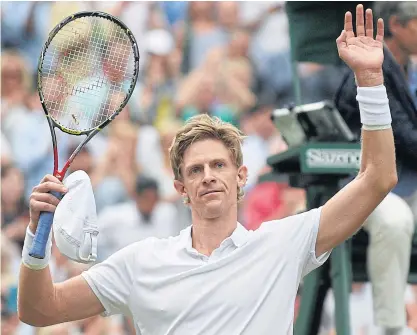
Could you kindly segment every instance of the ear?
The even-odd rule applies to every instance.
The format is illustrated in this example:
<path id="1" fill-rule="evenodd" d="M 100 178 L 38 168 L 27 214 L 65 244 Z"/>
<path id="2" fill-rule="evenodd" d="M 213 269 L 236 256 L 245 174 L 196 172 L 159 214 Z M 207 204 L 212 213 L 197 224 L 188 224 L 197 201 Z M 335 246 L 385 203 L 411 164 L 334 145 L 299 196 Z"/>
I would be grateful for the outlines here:
<path id="1" fill-rule="evenodd" d="M 392 35 L 396 35 L 398 33 L 398 29 L 402 26 L 399 22 L 397 16 L 396 17 L 395 15 L 390 17 L 388 23 L 389 27 L 389 31 L 390 31 Z"/>
<path id="2" fill-rule="evenodd" d="M 243 166 L 239 167 L 237 177 L 237 182 L 239 187 L 243 187 L 246 185 L 248 174 L 248 170 L 246 166 L 242 165 Z"/>
<path id="3" fill-rule="evenodd" d="M 185 189 L 184 185 L 181 181 L 177 180 L 174 180 L 174 186 L 179 195 L 183 197 L 187 195 Z"/>

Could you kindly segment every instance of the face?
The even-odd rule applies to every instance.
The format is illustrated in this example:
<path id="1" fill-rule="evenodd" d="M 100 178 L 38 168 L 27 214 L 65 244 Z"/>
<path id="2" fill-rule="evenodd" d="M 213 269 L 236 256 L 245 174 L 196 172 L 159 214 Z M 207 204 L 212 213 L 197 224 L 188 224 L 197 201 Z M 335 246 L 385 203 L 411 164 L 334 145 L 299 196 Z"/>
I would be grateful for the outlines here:
<path id="1" fill-rule="evenodd" d="M 2 189 L 1 190 L 1 198 L 3 203 L 12 204 L 16 203 L 20 200 L 23 195 L 24 189 L 24 181 L 22 173 L 16 168 L 11 168 L 2 179 L 1 182 Z"/>
<path id="2" fill-rule="evenodd" d="M 254 128 L 258 134 L 259 135 L 263 138 L 268 139 L 277 132 L 277 131 L 273 123 L 270 118 L 272 108 L 268 107 L 261 107 L 263 108 L 254 114 L 252 120 Z"/>
<path id="3" fill-rule="evenodd" d="M 239 13 L 238 2 L 224 1 L 222 2 L 218 2 L 218 20 L 221 25 L 230 28 L 236 27 L 238 25 L 239 17 Z"/>
<path id="4" fill-rule="evenodd" d="M 13 59 L 11 59 L 6 66 L 6 64 L 2 64 L 2 79 L 6 82 L 10 84 L 10 83 L 14 83 L 15 81 L 19 83 L 21 82 L 23 76 L 23 72 L 18 62 Z"/>
<path id="5" fill-rule="evenodd" d="M 395 17 L 390 19 L 390 29 L 394 37 L 397 41 L 403 50 L 404 50 L 409 54 L 417 54 L 417 17 L 407 22 L 407 24 L 403 25 L 398 22 Z"/>
<path id="6" fill-rule="evenodd" d="M 248 52 L 250 40 L 250 35 L 243 31 L 238 31 L 236 32 L 235 32 L 230 43 L 229 53 L 231 57 L 246 57 Z"/>
<path id="7" fill-rule="evenodd" d="M 176 189 L 183 197 L 186 196 L 190 199 L 190 206 L 193 214 L 203 219 L 215 219 L 223 216 L 231 210 L 237 211 L 237 187 L 243 187 L 247 178 L 247 168 L 244 166 L 237 168 L 231 158 L 231 153 L 221 141 L 212 139 L 206 139 L 194 143 L 185 151 L 181 168 L 182 177 L 182 181 L 175 180 L 174 184 Z"/>
<path id="8" fill-rule="evenodd" d="M 192 19 L 195 20 L 206 18 L 210 19 L 213 15 L 214 4 L 212 2 L 208 1 L 192 1 L 194 2 L 190 2 L 190 14 Z"/>
<path id="9" fill-rule="evenodd" d="M 152 189 L 148 189 L 146 190 L 145 190 L 140 194 L 136 197 L 137 206 L 140 212 L 144 215 L 150 215 L 152 212 L 158 201 L 158 194 L 156 190 Z"/>
<path id="10" fill-rule="evenodd" d="M 213 78 L 204 78 L 199 84 L 196 106 L 202 110 L 209 109 L 210 109 L 211 106 L 216 97 L 216 94 L 214 86 L 215 85 L 214 80 L 211 79 Z"/>

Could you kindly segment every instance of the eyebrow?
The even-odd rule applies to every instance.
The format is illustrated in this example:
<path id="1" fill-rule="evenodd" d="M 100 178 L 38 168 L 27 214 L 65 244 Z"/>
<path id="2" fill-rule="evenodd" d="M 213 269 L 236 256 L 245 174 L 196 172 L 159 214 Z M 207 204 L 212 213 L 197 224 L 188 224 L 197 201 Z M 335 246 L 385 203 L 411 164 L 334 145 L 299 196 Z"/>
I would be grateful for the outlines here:
<path id="1" fill-rule="evenodd" d="M 199 163 L 191 163 L 190 165 L 186 166 L 184 166 L 184 170 L 187 172 L 193 168 L 196 167 L 202 166 L 205 164 Z M 209 163 L 211 164 L 219 162 L 226 164 L 227 162 L 227 160 L 223 158 L 213 158 L 215 159 L 211 159 Z"/>

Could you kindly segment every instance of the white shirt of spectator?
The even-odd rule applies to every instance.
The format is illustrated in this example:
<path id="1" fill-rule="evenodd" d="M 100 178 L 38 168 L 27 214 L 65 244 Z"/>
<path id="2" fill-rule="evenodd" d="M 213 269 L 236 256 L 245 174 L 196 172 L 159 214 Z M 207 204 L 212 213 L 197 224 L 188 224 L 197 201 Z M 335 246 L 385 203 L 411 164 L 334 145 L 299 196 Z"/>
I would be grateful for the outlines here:
<path id="1" fill-rule="evenodd" d="M 151 237 L 164 238 L 178 234 L 177 214 L 177 210 L 175 206 L 169 203 L 159 202 L 155 207 L 151 215 L 149 222 L 145 222 L 134 201 L 106 207 L 99 215 L 97 220 L 100 232 L 98 240 L 98 260 L 104 260 L 117 251 L 135 242 Z"/>
<path id="2" fill-rule="evenodd" d="M 192 248 L 191 226 L 183 230 L 178 236 L 165 239 L 150 238 L 130 245 L 82 274 L 105 308 L 105 315 L 122 313 L 133 318 L 137 333 L 144 335 L 153 334 L 193 334 L 219 335 L 242 334 L 293 334 L 294 303 L 298 287 L 302 277 L 325 262 L 331 252 L 316 258 L 315 249 L 321 210 L 321 208 L 281 220 L 266 222 L 257 231 L 249 231 L 239 224 L 231 236 L 225 239 L 209 258 Z"/>

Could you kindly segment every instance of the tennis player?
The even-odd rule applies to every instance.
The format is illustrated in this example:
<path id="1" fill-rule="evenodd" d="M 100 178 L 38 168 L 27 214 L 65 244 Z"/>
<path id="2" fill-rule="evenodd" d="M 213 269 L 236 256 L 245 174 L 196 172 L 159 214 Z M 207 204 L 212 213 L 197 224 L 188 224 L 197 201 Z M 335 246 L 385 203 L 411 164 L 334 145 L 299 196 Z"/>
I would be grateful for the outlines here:
<path id="1" fill-rule="evenodd" d="M 358 87 L 357 94 L 363 127 L 361 168 L 357 177 L 322 207 L 281 220 L 264 223 L 257 231 L 248 231 L 237 222 L 237 205 L 247 178 L 247 168 L 242 165 L 242 134 L 231 125 L 205 115 L 193 118 L 177 133 L 170 150 L 171 163 L 175 176 L 174 186 L 192 210 L 192 225 L 177 236 L 166 239 L 150 238 L 133 244 L 116 253 L 104 262 L 94 266 L 79 276 L 58 284 L 52 282 L 47 257 L 41 267 L 24 250 L 19 285 L 19 317 L 23 322 L 37 326 L 45 326 L 97 315 L 123 314 L 132 318 L 138 334 L 214 334 L 293 334 L 294 303 L 300 280 L 308 273 L 323 264 L 329 256 L 331 250 L 358 230 L 365 220 L 395 185 L 397 180 L 391 118 L 382 72 L 383 52 L 383 21 L 378 20 L 376 38 L 373 38 L 372 12 L 359 5 L 356 11 L 356 35 L 352 26 L 352 13 L 346 13 L 343 31 L 336 41 L 339 55 L 355 73 Z M 64 185 L 48 174 L 33 191 L 30 204 L 31 219 L 26 237 L 29 242 L 35 231 L 40 211 L 54 211 L 59 201 L 46 193 L 50 191 L 64 192 Z"/>

